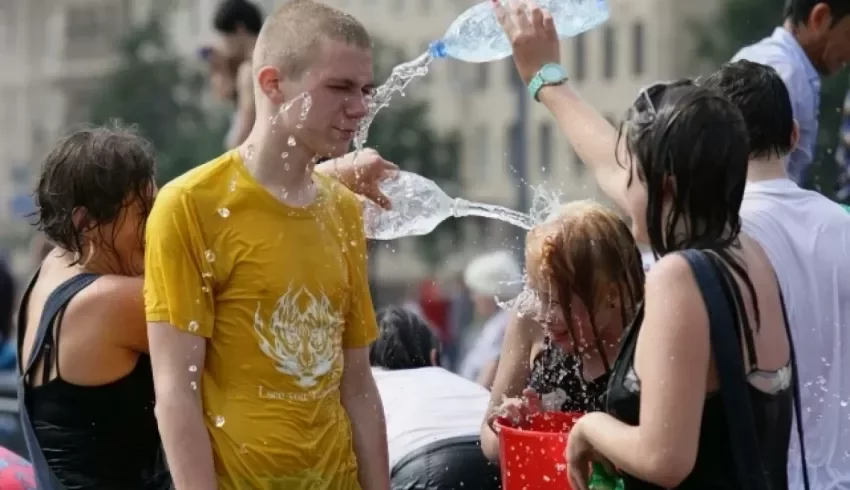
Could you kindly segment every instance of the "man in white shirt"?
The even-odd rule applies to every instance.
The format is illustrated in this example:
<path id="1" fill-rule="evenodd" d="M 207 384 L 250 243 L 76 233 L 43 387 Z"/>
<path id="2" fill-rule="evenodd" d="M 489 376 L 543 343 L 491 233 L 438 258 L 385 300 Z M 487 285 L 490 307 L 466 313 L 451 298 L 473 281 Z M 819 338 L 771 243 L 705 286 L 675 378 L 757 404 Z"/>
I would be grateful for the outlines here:
<path id="1" fill-rule="evenodd" d="M 488 408 L 489 392 L 481 386 L 440 367 L 440 347 L 438 339 L 424 320 L 407 308 L 391 307 L 377 312 L 379 335 L 370 350 L 370 360 L 385 412 L 393 490 L 412 489 L 422 490 L 455 489 L 493 490 L 501 488 L 499 469 L 484 457 L 479 441 L 480 423 Z"/>
<path id="2" fill-rule="evenodd" d="M 719 90 L 741 109 L 750 133 L 751 158 L 741 214 L 744 232 L 758 241 L 773 264 L 781 287 L 796 350 L 802 407 L 802 422 L 811 489 L 826 490 L 850 488 L 850 375 L 850 277 L 850 216 L 841 207 L 818 193 L 802 189 L 788 177 L 784 163 L 795 147 L 799 134 L 787 88 L 775 69 L 746 60 L 727 64 L 704 81 L 703 85 Z M 802 470 L 797 434 L 793 431 L 789 456 L 789 489 L 802 488 Z"/>

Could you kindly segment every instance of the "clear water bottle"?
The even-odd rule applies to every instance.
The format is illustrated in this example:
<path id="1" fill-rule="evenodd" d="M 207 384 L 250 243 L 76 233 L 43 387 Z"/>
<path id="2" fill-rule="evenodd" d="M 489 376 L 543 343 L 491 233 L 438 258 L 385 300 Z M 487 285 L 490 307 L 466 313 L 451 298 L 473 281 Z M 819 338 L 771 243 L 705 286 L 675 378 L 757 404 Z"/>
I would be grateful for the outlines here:
<path id="1" fill-rule="evenodd" d="M 404 171 L 400 171 L 397 177 L 383 181 L 379 186 L 392 204 L 392 210 L 384 210 L 368 200 L 364 205 L 364 222 L 367 239 L 389 240 L 407 236 L 418 236 L 428 234 L 449 217 L 465 216 L 462 199 L 454 199 L 449 196 L 433 181 L 414 173 Z"/>
<path id="2" fill-rule="evenodd" d="M 453 22 L 442 39 L 429 45 L 429 54 L 435 58 L 450 57 L 469 62 L 488 62 L 502 59 L 511 55 L 512 51 L 510 42 L 496 18 L 494 10 L 489 1 L 485 1 L 468 9 Z M 550 12 L 553 18 L 559 38 L 568 38 L 589 30 L 607 21 L 609 17 L 608 0 L 537 0 L 537 4 Z"/>
<path id="3" fill-rule="evenodd" d="M 390 200 L 393 209 L 385 210 L 370 201 L 364 203 L 364 225 L 367 238 L 381 240 L 390 240 L 407 236 L 419 236 L 428 234 L 442 222 L 450 217 L 479 216 L 501 220 L 528 230 L 535 224 L 529 215 L 499 206 L 473 202 L 460 198 L 453 198 L 448 195 L 433 181 L 415 173 L 400 171 L 397 177 L 383 181 L 380 185 L 382 191 Z"/>

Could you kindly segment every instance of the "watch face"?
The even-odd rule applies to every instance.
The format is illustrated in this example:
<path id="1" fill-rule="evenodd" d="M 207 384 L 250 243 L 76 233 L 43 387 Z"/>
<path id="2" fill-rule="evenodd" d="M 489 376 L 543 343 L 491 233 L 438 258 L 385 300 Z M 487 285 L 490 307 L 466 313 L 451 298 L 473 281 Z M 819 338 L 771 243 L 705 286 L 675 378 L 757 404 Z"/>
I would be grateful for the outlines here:
<path id="1" fill-rule="evenodd" d="M 555 82 L 562 81 L 565 76 L 563 69 L 557 65 L 545 65 L 540 72 L 540 75 L 544 82 Z"/>

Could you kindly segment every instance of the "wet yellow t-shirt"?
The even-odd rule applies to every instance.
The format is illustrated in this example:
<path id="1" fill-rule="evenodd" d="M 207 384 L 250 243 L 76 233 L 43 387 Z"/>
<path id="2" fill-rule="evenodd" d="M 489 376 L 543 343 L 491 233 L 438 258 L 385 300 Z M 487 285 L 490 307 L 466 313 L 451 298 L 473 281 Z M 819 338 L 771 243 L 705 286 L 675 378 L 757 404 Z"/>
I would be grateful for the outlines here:
<path id="1" fill-rule="evenodd" d="M 369 346 L 377 331 L 366 271 L 366 248 L 358 197 L 331 179 L 315 174 L 317 197 L 310 206 L 294 209 L 281 203 L 250 176 L 235 150 L 180 177 L 161 189 L 147 224 L 145 297 L 147 322 L 169 322 L 178 329 L 207 338 L 206 361 L 200 386 L 220 489 L 359 490 L 350 423 L 340 399 L 344 349 Z"/>

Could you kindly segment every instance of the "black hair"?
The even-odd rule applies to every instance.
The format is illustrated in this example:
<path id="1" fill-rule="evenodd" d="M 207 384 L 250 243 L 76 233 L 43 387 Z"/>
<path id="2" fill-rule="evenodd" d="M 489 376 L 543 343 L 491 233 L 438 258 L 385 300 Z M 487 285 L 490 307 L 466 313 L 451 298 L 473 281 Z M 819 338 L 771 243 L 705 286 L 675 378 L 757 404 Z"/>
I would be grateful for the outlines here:
<path id="1" fill-rule="evenodd" d="M 696 84 L 689 79 L 654 85 L 640 94 L 621 125 L 618 140 L 624 138 L 628 156 L 626 165 L 637 165 L 635 174 L 646 186 L 647 198 L 646 221 L 647 231 L 653 251 L 658 255 L 689 249 L 711 250 L 721 257 L 743 280 L 753 299 L 757 325 L 759 316 L 754 286 L 740 261 L 729 253 L 729 248 L 738 247 L 741 222 L 739 213 L 743 197 L 750 151 L 747 128 L 742 112 L 719 92 Z M 665 198 L 670 200 L 670 212 L 662 223 Z M 685 232 L 676 232 L 681 225 Z"/>
<path id="2" fill-rule="evenodd" d="M 263 15 L 260 9 L 253 3 L 247 0 L 223 0 L 219 5 L 215 13 L 213 25 L 216 30 L 224 34 L 235 34 L 238 30 L 240 26 L 253 35 L 258 35 L 261 29 L 263 22 Z"/>
<path id="3" fill-rule="evenodd" d="M 784 18 L 789 19 L 795 24 L 806 23 L 812 11 L 816 5 L 821 3 L 825 4 L 830 8 L 833 24 L 834 25 L 849 14 L 850 16 L 850 2 L 847 0 L 787 0 L 784 11 Z"/>
<path id="4" fill-rule="evenodd" d="M 43 165 L 34 195 L 37 210 L 32 215 L 37 218 L 36 225 L 52 243 L 75 255 L 74 264 L 82 261 L 83 236 L 86 231 L 115 222 L 126 208 L 136 202 L 140 203 L 145 219 L 151 208 L 153 199 L 151 192 L 156 177 L 155 160 L 151 144 L 133 130 L 114 123 L 107 127 L 97 127 L 78 130 L 63 138 L 48 155 Z M 117 255 L 113 237 L 100 237 L 110 252 Z M 74 213 L 78 208 L 85 212 L 82 222 L 74 223 Z M 138 231 L 140 243 L 144 243 L 144 218 Z"/>
<path id="5" fill-rule="evenodd" d="M 794 122 L 793 111 L 789 93 L 785 84 L 774 68 L 747 60 L 741 60 L 736 62 L 726 63 L 716 72 L 701 82 L 703 86 L 720 92 L 740 110 L 747 126 L 751 156 L 761 158 L 779 157 L 791 153 Z"/>
<path id="6" fill-rule="evenodd" d="M 373 343 L 370 349 L 370 365 L 392 370 L 411 369 L 433 366 L 432 361 L 432 351 L 436 350 L 438 354 L 437 363 L 439 365 L 439 356 L 440 344 L 438 339 L 427 322 L 418 315 L 406 308 L 395 306 L 382 309 L 377 312 L 377 320 L 379 332 L 377 340 Z"/>

